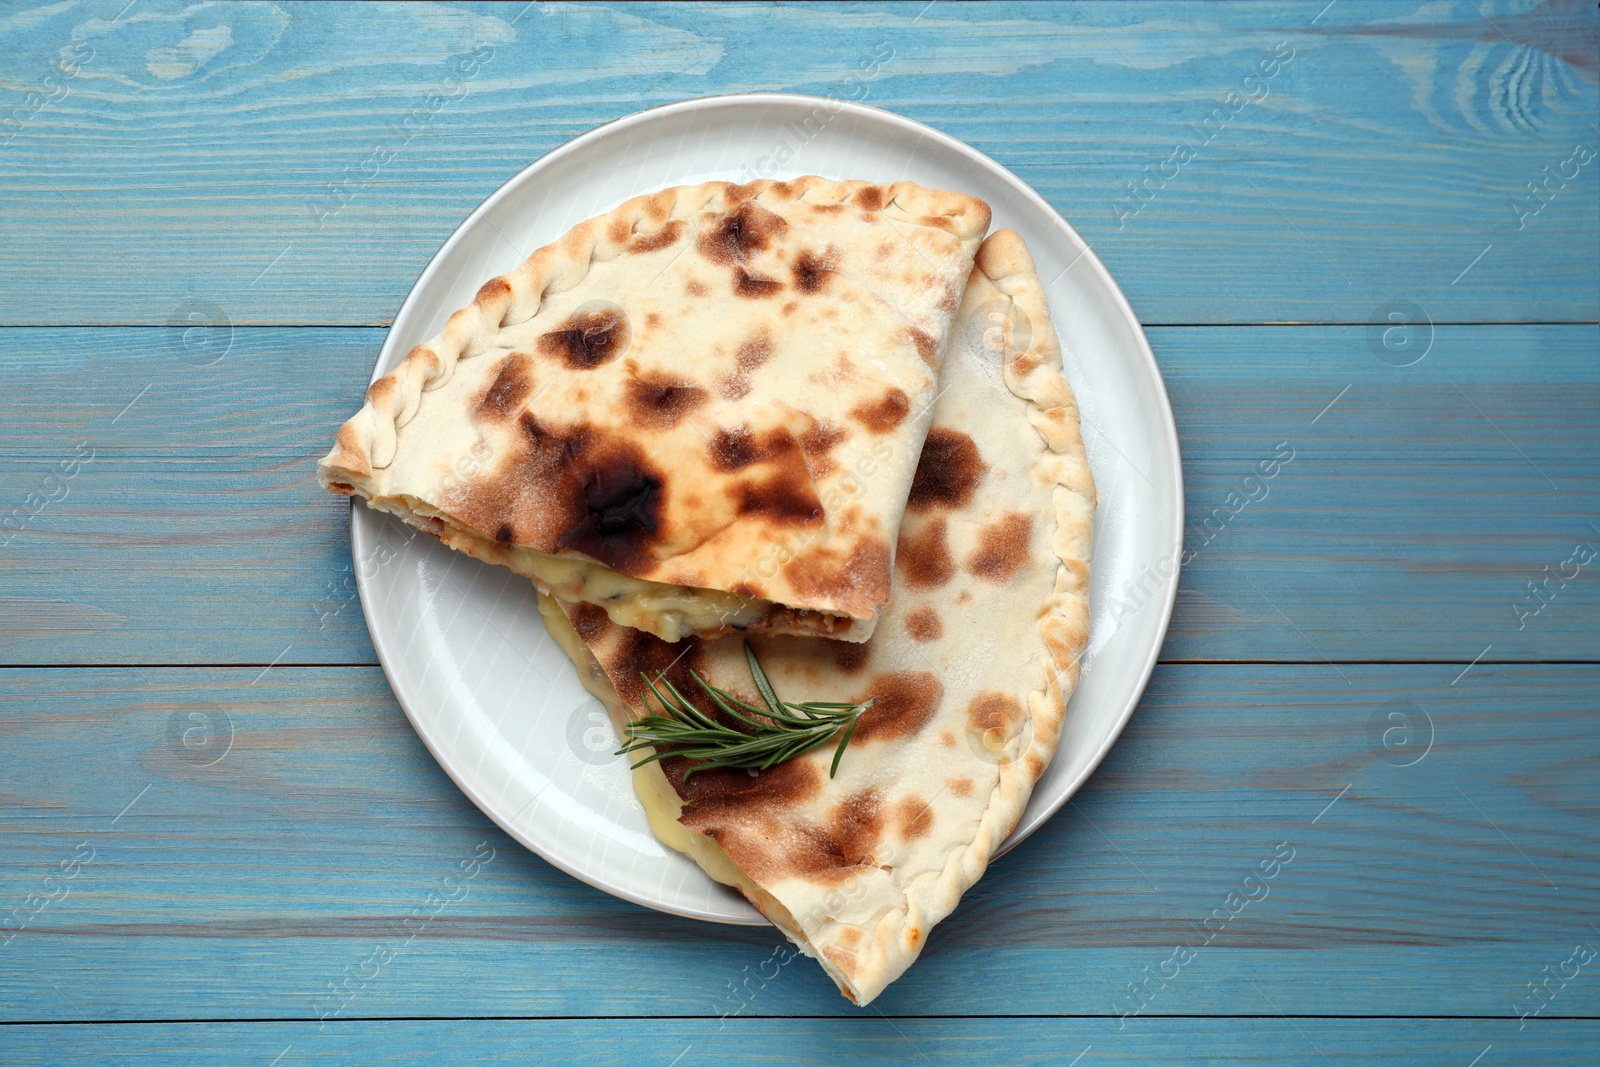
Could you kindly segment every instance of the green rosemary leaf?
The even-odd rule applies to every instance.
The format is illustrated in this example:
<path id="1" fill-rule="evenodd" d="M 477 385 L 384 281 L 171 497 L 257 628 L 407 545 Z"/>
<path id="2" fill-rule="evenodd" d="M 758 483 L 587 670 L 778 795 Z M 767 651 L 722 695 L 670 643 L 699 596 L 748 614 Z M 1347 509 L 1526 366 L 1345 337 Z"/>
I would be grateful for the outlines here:
<path id="1" fill-rule="evenodd" d="M 715 720 L 704 713 L 677 688 L 674 683 L 662 675 L 659 679 L 666 687 L 675 702 L 668 708 L 668 714 L 677 714 L 687 717 L 688 720 L 708 729 L 725 729 Z"/>
<path id="2" fill-rule="evenodd" d="M 760 729 L 762 724 L 745 716 L 736 706 L 749 707 L 741 702 L 731 698 L 727 698 L 722 692 L 708 683 L 697 674 L 691 674 L 699 686 L 722 711 L 754 728 Z"/>
<path id="3" fill-rule="evenodd" d="M 772 687 L 749 642 L 745 640 L 743 647 L 746 659 L 755 685 L 772 713 L 779 714 L 781 706 Z"/>
<path id="4" fill-rule="evenodd" d="M 634 754 L 643 749 L 655 749 L 631 766 L 638 768 L 671 756 L 683 756 L 697 763 L 685 771 L 685 780 L 699 770 L 721 767 L 768 769 L 840 736 L 830 768 L 832 778 L 854 733 L 860 714 L 873 705 L 872 699 L 858 705 L 845 702 L 787 702 L 780 700 L 748 641 L 743 646 L 753 681 L 767 707 L 760 709 L 715 686 L 691 670 L 689 675 L 717 709 L 742 726 L 718 721 L 693 702 L 661 671 L 653 679 L 641 673 L 647 690 L 641 698 L 648 714 L 626 725 L 626 741 L 616 754 Z"/>
<path id="5" fill-rule="evenodd" d="M 845 731 L 836 750 L 830 769 L 830 779 L 835 776 L 838 765 L 846 747 L 853 737 L 857 724 L 858 719 L 853 717 Z"/>

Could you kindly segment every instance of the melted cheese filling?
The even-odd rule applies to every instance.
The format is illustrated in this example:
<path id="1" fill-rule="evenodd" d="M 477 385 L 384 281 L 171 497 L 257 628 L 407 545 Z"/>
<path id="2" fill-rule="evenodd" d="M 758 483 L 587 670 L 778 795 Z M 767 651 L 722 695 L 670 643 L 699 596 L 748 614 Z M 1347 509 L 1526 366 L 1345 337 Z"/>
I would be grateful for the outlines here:
<path id="1" fill-rule="evenodd" d="M 616 624 L 650 632 L 670 642 L 697 634 L 718 632 L 727 629 L 745 630 L 767 618 L 770 608 L 768 602 L 722 591 L 659 583 L 632 577 L 587 560 L 552 556 L 524 548 L 505 549 L 511 569 L 542 582 L 551 592 L 572 601 L 583 601 L 601 605 Z"/>
<path id="2" fill-rule="evenodd" d="M 506 567 L 537 582 L 544 589 L 568 601 L 593 603 L 603 608 L 615 624 L 651 633 L 671 643 L 696 634 L 712 635 L 730 630 L 745 631 L 768 621 L 777 613 L 793 614 L 768 601 L 723 591 L 655 582 L 626 575 L 584 558 L 555 556 L 529 549 L 501 544 L 455 524 L 450 517 L 411 497 L 370 499 L 370 506 L 395 515 L 439 538 L 450 547 L 484 561 Z M 833 617 L 817 613 L 804 613 L 823 617 L 818 624 L 797 632 L 828 632 Z"/>

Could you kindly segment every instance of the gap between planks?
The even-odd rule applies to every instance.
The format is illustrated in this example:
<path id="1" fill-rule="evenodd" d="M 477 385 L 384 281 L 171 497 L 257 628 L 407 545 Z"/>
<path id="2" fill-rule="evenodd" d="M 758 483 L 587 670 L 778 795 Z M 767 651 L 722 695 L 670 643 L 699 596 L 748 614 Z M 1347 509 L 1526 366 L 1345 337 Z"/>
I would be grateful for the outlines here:
<path id="1" fill-rule="evenodd" d="M 317 1017 L 228 1017 L 171 1019 L 41 1020 L 0 1020 L 0 1027 L 134 1025 L 141 1026 L 250 1024 L 322 1024 L 483 1021 L 555 1022 L 560 1021 L 594 1022 L 607 1021 L 639 1022 L 717 1020 L 717 1015 L 664 1014 L 660 1015 L 441 1015 L 343 1016 L 324 1020 Z M 1286 1014 L 1264 1012 L 1219 1014 L 1187 1013 L 1160 1013 L 1143 1016 L 1144 1020 L 1189 1019 L 1229 1019 L 1382 1020 L 1491 1021 L 1506 1022 L 1518 1020 L 1518 1015 Z M 971 1015 L 925 1014 L 886 1015 L 880 1012 L 880 1018 L 908 1021 L 1005 1019 L 1028 1020 L 1072 1020 L 1117 1019 L 1117 1014 L 975 1014 Z M 871 1016 L 782 1014 L 765 1014 L 743 1018 L 766 1020 L 870 1020 Z M 1600 1015 L 1543 1015 L 1537 1022 L 1600 1022 Z"/>

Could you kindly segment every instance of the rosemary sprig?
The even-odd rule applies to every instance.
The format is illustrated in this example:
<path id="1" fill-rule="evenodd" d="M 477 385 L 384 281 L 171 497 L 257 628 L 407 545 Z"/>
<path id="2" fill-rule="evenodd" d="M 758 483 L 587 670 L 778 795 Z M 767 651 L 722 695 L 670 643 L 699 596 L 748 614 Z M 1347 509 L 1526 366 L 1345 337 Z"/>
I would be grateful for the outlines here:
<path id="1" fill-rule="evenodd" d="M 653 745 L 655 752 L 631 766 L 636 768 L 673 755 L 702 762 L 685 771 L 684 780 L 700 769 L 723 767 L 769 769 L 817 746 L 843 730 L 830 767 L 830 778 L 834 776 L 844 751 L 852 738 L 860 715 L 875 702 L 871 699 L 859 704 L 831 702 L 788 703 L 779 699 L 748 641 L 743 647 L 752 678 L 765 706 L 753 706 L 710 684 L 696 672 L 690 671 L 691 678 L 719 710 L 746 728 L 725 725 L 699 709 L 660 671 L 654 680 L 640 672 L 648 691 L 643 700 L 647 711 L 652 711 L 650 696 L 660 705 L 660 714 L 648 714 L 626 725 L 627 742 L 616 754 L 627 754 Z"/>

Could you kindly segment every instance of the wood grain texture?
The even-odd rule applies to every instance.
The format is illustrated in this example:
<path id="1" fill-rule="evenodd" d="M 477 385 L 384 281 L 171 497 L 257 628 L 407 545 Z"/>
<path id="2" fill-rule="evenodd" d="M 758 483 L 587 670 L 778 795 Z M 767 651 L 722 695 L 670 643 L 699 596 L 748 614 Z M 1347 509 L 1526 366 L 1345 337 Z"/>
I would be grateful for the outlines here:
<path id="1" fill-rule="evenodd" d="M 259 4 L 68 0 L 0 9 L 0 666 L 0 693 L 0 1063 L 698 1063 L 1583 1063 L 1600 1043 L 1600 962 L 1532 994 L 1600 941 L 1600 590 L 1592 563 L 1569 575 L 1576 546 L 1600 546 L 1600 12 L 1580 0 L 785 5 Z M 351 583 L 346 505 L 314 487 L 313 462 L 358 398 L 390 317 L 433 251 L 483 198 L 542 153 L 616 116 L 690 96 L 764 90 L 833 93 L 920 119 L 985 151 L 1029 182 L 1090 240 L 1148 326 L 1183 437 L 1190 554 L 1164 658 L 1128 731 L 1075 802 L 992 870 L 873 1012 L 850 1008 L 809 961 L 784 962 L 775 932 L 697 924 L 622 903 L 557 871 L 504 836 L 447 780 L 408 725 L 375 662 Z M 1129 589 L 1110 591 L 1119 612 L 1150 609 Z M 860 84 L 847 80 L 867 57 L 888 58 Z"/>
<path id="2" fill-rule="evenodd" d="M 1492 643 L 1486 660 L 1595 659 L 1600 651 L 1600 592 L 1591 567 L 1535 596 L 1526 586 L 1562 569 L 1577 544 L 1600 544 L 1600 328 L 1577 326 L 1437 327 L 1426 359 L 1398 368 L 1376 357 L 1366 327 L 1156 328 L 1150 333 L 1171 394 L 1184 451 L 1191 552 L 1164 655 L 1169 659 L 1387 660 L 1434 659 L 1466 663 Z M 20 663 L 375 663 L 351 577 L 346 502 L 316 487 L 313 465 L 360 397 L 382 333 L 347 329 L 216 329 L 205 343 L 176 329 L 0 329 L 0 421 L 15 431 L 0 462 L 0 519 L 17 508 L 25 527 L 0 546 L 0 661 Z M 1117 613 L 1147 609 L 1134 589 L 1109 592 Z M 93 453 L 72 478 L 57 482 L 61 463 Z M 1259 464 L 1292 453 L 1275 477 L 1262 481 Z M 1124 465 L 1102 479 L 1139 477 Z"/>
<path id="3" fill-rule="evenodd" d="M 768 1015 L 854 1015 L 810 961 L 774 962 L 776 932 L 698 924 L 618 901 L 555 870 L 509 841 L 461 795 L 426 754 L 375 668 L 281 668 L 0 671 L 0 903 L 24 908 L 76 854 L 89 859 L 0 951 L 0 1015 L 23 1021 L 440 1016 Z M 1600 740 L 1593 731 L 1600 666 L 1479 666 L 1457 680 L 1455 666 L 1180 665 L 1160 668 L 1126 734 L 1075 803 L 993 868 L 932 937 L 922 959 L 876 1003 L 885 1015 L 1068 1014 L 1112 1017 L 1139 1007 L 1129 990 L 1187 945 L 1195 957 L 1148 992 L 1145 1015 L 1476 1015 L 1516 1019 L 1528 984 L 1556 971 L 1580 942 L 1600 948 L 1591 920 L 1600 908 Z M 1600 1015 L 1600 981 L 1587 971 L 1557 994 L 1547 1015 Z M 196 722 L 207 715 L 219 760 L 186 759 L 173 731 Z M 429 911 L 430 893 L 456 898 Z M 1286 860 L 1260 882 L 1274 854 Z M 471 859 L 493 855 L 468 877 Z"/>
<path id="4" fill-rule="evenodd" d="M 1147 322 L 1381 321 L 1383 305 L 1408 299 L 1442 321 L 1593 321 L 1600 317 L 1597 161 L 1568 164 L 1578 143 L 1597 151 L 1596 12 L 1592 3 L 1453 0 L 1425 5 L 1348 0 L 1319 15 L 1320 4 L 963 4 L 631 6 L 418 5 L 370 13 L 344 5 L 228 5 L 117 14 L 126 0 L 86 0 L 0 15 L 0 104 L 13 118 L 0 134 L 0 321 L 10 325 L 164 323 L 195 299 L 219 305 L 236 324 L 385 324 L 429 256 L 469 211 L 522 167 L 576 134 L 643 107 L 706 94 L 759 90 L 831 93 L 906 114 L 973 144 L 1028 180 L 1085 234 Z M 866 82 L 844 82 L 868 56 L 889 56 Z M 1542 202 L 1525 188 L 1558 173 Z"/>
<path id="5" fill-rule="evenodd" d="M 1418 1048 L 1426 1048 L 1443 1063 L 1465 1065 L 1488 1048 L 1482 1063 L 1513 1062 L 1527 1067 L 1568 1066 L 1575 1052 L 1600 1041 L 1600 1023 L 1586 1020 L 1541 1021 L 1520 1030 L 1514 1021 L 1354 1019 L 1139 1020 L 1122 1032 L 1110 1032 L 1102 1019 L 896 1019 L 869 1016 L 858 1019 L 595 1020 L 358 1021 L 319 1029 L 312 1023 L 208 1023 L 114 1026 L 18 1026 L 0 1036 L 0 1064 L 106 1064 L 182 1067 L 215 1064 L 216 1049 L 227 1049 L 234 1062 L 292 1067 L 321 1062 L 463 1065 L 579 1064 L 608 1067 L 674 1063 L 748 1065 L 1006 1064 L 1021 1067 L 1070 1064 L 1140 1063 L 1325 1067 L 1328 1063 L 1415 1064 Z"/>

